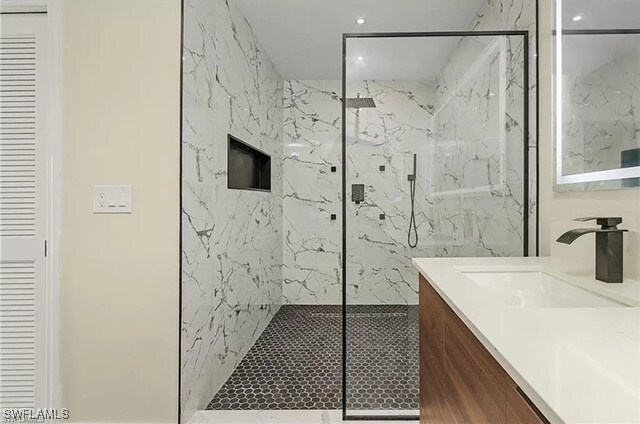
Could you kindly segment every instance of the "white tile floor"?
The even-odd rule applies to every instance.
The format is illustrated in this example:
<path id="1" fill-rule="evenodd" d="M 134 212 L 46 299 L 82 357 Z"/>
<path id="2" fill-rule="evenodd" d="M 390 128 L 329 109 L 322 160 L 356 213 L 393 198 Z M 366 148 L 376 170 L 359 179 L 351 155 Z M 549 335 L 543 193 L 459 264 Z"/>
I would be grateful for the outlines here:
<path id="1" fill-rule="evenodd" d="M 354 421 L 343 421 L 341 411 L 332 410 L 328 411 L 310 410 L 281 410 L 259 411 L 217 411 L 210 410 L 206 411 L 199 411 L 194 414 L 189 421 L 190 424 L 329 424 L 354 423 Z M 373 424 L 382 424 L 397 423 L 414 424 L 419 421 L 356 421 L 360 423 Z"/>

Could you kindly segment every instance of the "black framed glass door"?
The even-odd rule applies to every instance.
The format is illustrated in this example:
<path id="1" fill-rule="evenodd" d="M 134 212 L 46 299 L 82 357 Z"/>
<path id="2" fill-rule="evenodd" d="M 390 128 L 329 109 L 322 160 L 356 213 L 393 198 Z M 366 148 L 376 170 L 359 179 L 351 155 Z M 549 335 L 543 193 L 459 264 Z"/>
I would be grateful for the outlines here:
<path id="1" fill-rule="evenodd" d="M 418 276 L 410 261 L 415 257 L 528 256 L 528 194 L 529 186 L 528 145 L 529 129 L 528 58 L 528 33 L 524 31 L 495 31 L 491 32 L 457 32 L 345 34 L 343 38 L 343 126 L 342 130 L 343 258 L 343 414 L 346 419 L 417 419 L 419 404 Z"/>

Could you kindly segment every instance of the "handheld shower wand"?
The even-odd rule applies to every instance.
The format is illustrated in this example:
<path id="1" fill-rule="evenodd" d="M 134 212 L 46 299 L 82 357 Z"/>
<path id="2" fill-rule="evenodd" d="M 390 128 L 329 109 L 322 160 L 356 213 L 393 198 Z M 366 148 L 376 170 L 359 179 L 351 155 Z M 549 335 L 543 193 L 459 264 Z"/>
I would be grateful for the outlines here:
<path id="1" fill-rule="evenodd" d="M 418 236 L 415 215 L 415 203 L 416 181 L 416 172 L 417 156 L 415 153 L 413 156 L 413 173 L 408 175 L 408 179 L 410 186 L 410 193 L 411 209 L 409 226 L 408 235 L 408 243 L 409 247 L 414 248 L 418 245 Z M 415 241 L 416 242 L 412 243 L 411 238 L 412 231 L 415 236 Z"/>

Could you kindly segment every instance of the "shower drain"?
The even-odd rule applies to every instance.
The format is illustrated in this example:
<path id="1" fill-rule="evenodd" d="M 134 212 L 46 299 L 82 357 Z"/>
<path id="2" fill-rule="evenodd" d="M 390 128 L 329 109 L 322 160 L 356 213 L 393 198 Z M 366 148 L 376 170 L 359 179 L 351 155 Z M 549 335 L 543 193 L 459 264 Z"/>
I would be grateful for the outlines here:
<path id="1" fill-rule="evenodd" d="M 400 312 L 380 312 L 378 313 L 347 313 L 347 317 L 358 318 L 375 318 L 398 317 L 406 317 L 408 313 Z M 341 313 L 312 313 L 311 316 L 314 317 L 320 317 L 339 318 L 343 317 Z"/>

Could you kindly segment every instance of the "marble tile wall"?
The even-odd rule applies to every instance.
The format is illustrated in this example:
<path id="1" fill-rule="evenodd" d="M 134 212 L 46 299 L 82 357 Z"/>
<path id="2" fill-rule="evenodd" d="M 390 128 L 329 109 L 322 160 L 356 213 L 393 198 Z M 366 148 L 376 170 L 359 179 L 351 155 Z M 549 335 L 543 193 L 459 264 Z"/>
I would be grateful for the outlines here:
<path id="1" fill-rule="evenodd" d="M 283 179 L 283 244 L 283 302 L 293 304 L 341 304 L 341 283 L 342 279 L 341 262 L 341 116 L 341 81 L 284 81 L 284 146 Z M 331 214 L 336 214 L 336 219 L 331 221 Z"/>
<path id="2" fill-rule="evenodd" d="M 347 259 L 347 300 L 349 304 L 417 304 L 417 275 L 409 259 L 414 256 L 433 256 L 435 247 L 430 233 L 433 228 L 429 218 L 427 185 L 422 183 L 427 175 L 429 143 L 432 132 L 430 119 L 435 108 L 437 99 L 433 82 L 423 81 L 365 81 L 357 83 L 351 81 L 347 86 L 347 97 L 354 97 L 359 93 L 364 97 L 372 97 L 376 103 L 376 109 L 348 109 L 347 118 Z M 410 199 L 410 188 L 407 175 L 413 173 L 413 154 L 417 154 L 417 181 L 415 209 L 417 229 L 420 238 L 417 247 L 413 249 L 408 246 L 408 233 L 411 208 Z M 365 201 L 359 204 L 351 201 L 352 184 L 365 184 Z"/>
<path id="3" fill-rule="evenodd" d="M 529 133 L 529 167 L 531 171 L 536 169 L 537 151 L 536 141 L 537 137 L 535 124 L 536 120 L 536 99 L 537 95 L 536 60 L 536 9 L 538 1 L 526 0 L 487 0 L 479 9 L 467 29 L 474 30 L 527 30 L 529 34 L 529 96 L 530 100 L 529 115 L 530 126 Z M 529 252 L 532 256 L 536 254 L 536 242 L 537 200 L 535 196 L 529 196 L 528 204 L 529 222 L 528 238 Z M 536 193 L 537 178 L 535 172 L 529 172 L 529 193 Z"/>
<path id="4" fill-rule="evenodd" d="M 416 303 L 417 277 L 408 259 L 421 256 L 522 256 L 522 217 L 523 135 L 518 123 L 523 112 L 522 85 L 499 86 L 518 79 L 507 72 L 501 80 L 495 66 L 500 65 L 495 56 L 510 56 L 507 40 L 498 51 L 480 60 L 476 72 L 466 86 L 458 82 L 464 75 L 436 82 L 402 81 L 366 81 L 348 84 L 348 96 L 373 97 L 376 109 L 349 109 L 347 113 L 347 197 L 351 196 L 351 184 L 365 184 L 365 201 L 359 204 L 349 201 L 347 205 L 347 270 L 349 303 L 372 304 L 405 304 Z M 341 200 L 340 147 L 341 81 L 286 81 L 285 85 L 284 246 L 284 303 L 341 303 Z M 415 250 L 409 247 L 407 241 L 410 211 L 410 193 L 407 175 L 412 173 L 414 152 L 417 156 L 416 222 L 420 240 Z M 510 131 L 505 133 L 498 109 L 500 105 L 513 120 Z M 500 94 L 494 98 L 487 93 L 495 88 Z M 456 161 L 448 163 L 438 161 L 448 156 Z"/>
<path id="5" fill-rule="evenodd" d="M 194 410 L 203 409 L 232 372 L 280 307 L 282 299 L 282 113 L 283 81 L 233 1 L 186 0 L 184 27 L 183 141 L 182 270 L 182 346 L 181 383 L 183 415 L 187 418 Z M 272 189 L 270 193 L 227 189 L 227 136 L 228 132 L 270 154 L 272 158 Z"/>
<path id="6" fill-rule="evenodd" d="M 481 86 L 458 87 L 465 73 L 496 38 L 465 40 L 459 46 L 437 82 L 367 81 L 348 85 L 349 97 L 358 93 L 375 98 L 378 108 L 348 111 L 348 197 L 351 183 L 365 183 L 368 200 L 359 205 L 349 202 L 347 206 L 348 221 L 347 244 L 348 299 L 350 303 L 416 303 L 415 273 L 407 263 L 411 256 L 523 255 L 523 213 L 529 213 L 529 248 L 535 254 L 535 196 L 527 200 L 527 208 L 523 208 L 523 79 L 522 75 L 523 45 L 520 37 L 508 37 L 499 48 L 503 56 L 495 54 L 479 65 L 476 78 Z M 341 303 L 340 102 L 340 81 L 286 81 L 285 85 L 284 224 L 284 275 L 283 298 L 286 303 Z M 535 45 L 535 2 L 524 0 L 497 1 L 488 0 L 479 10 L 469 26 L 469 30 L 525 29 L 530 32 L 529 45 Z M 407 174 L 411 173 L 413 152 L 418 154 L 418 175 L 446 175 L 450 178 L 418 179 L 416 211 L 420 241 L 416 249 L 408 249 L 406 240 L 410 207 Z M 479 115 L 474 108 L 494 108 L 505 107 L 505 122 L 471 122 L 468 118 Z M 530 55 L 530 123 L 535 122 L 535 55 Z M 529 134 L 529 169 L 535 170 L 535 126 L 531 124 Z M 456 163 L 439 163 L 435 154 L 452 147 Z M 479 144 L 462 140 L 491 139 L 500 136 L 504 139 Z M 497 87 L 499 96 L 492 100 L 484 90 Z M 535 193 L 535 173 L 529 172 L 530 193 Z M 482 127 L 490 128 L 495 131 L 470 139 Z M 506 69 L 498 69 L 498 58 L 505 56 Z M 476 193 L 461 195 L 454 192 L 472 188 Z M 478 103 L 469 104 L 464 97 L 475 95 Z M 337 166 L 337 173 L 331 173 L 331 166 Z M 442 191 L 455 193 L 433 196 Z M 506 80 L 499 80 L 500 71 Z M 499 113 L 487 113 L 493 118 Z"/>
<path id="7" fill-rule="evenodd" d="M 415 303 L 416 289 L 406 244 L 409 208 L 408 186 L 405 175 L 410 172 L 412 153 L 425 144 L 429 110 L 433 110 L 434 84 L 415 81 L 364 81 L 348 88 L 348 96 L 372 97 L 378 106 L 374 109 L 348 110 L 348 184 L 366 181 L 366 201 L 358 205 L 348 203 L 349 230 L 348 235 L 348 275 L 354 279 L 349 296 L 361 303 Z M 284 275 L 283 298 L 285 303 L 341 304 L 341 120 L 341 81 L 286 81 L 285 86 L 284 133 L 285 137 L 284 180 Z M 420 250 L 421 257 L 431 252 L 427 250 Z M 380 213 L 385 213 L 385 219 L 380 219 Z M 336 214 L 336 220 L 331 220 L 331 214 Z M 378 269 L 367 264 L 381 265 Z"/>
<path id="8" fill-rule="evenodd" d="M 523 36 L 500 37 L 470 37 L 464 38 L 437 79 L 436 90 L 438 105 L 433 118 L 431 181 L 431 199 L 436 215 L 448 217 L 437 225 L 446 236 L 438 242 L 444 242 L 447 250 L 439 250 L 438 255 L 463 256 L 522 256 L 524 252 L 524 215 L 526 211 L 524 193 L 524 152 L 525 148 L 524 105 Z"/>

